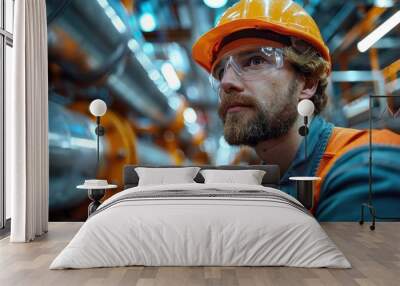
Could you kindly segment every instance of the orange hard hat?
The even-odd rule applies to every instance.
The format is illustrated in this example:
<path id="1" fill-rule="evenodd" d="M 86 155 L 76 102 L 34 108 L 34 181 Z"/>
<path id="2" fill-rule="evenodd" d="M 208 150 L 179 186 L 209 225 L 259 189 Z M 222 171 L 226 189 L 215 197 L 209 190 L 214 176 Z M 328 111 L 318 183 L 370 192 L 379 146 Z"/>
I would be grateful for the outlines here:
<path id="1" fill-rule="evenodd" d="M 242 0 L 226 10 L 215 27 L 200 37 L 194 45 L 192 49 L 192 58 L 210 73 L 214 58 L 219 51 L 220 45 L 224 38 L 236 32 L 249 29 L 262 30 L 268 30 L 286 36 L 293 37 L 297 39 L 303 40 L 313 46 L 321 55 L 331 65 L 328 47 L 325 44 L 318 27 L 312 17 L 299 5 L 290 0 Z"/>

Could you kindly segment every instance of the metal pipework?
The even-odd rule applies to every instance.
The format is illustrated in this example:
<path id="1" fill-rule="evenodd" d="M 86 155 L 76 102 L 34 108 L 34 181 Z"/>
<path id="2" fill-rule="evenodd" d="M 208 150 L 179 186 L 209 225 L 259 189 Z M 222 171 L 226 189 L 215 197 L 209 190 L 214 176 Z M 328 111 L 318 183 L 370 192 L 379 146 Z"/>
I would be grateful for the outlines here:
<path id="1" fill-rule="evenodd" d="M 49 54 L 49 64 L 56 63 L 61 69 L 62 80 L 68 80 L 74 83 L 90 85 L 103 84 L 107 86 L 116 97 L 116 101 L 120 101 L 138 114 L 148 118 L 160 125 L 164 125 L 173 118 L 175 111 L 169 106 L 167 97 L 163 94 L 149 77 L 148 73 L 139 62 L 134 53 L 128 46 L 128 42 L 135 31 L 132 31 L 128 20 L 128 15 L 119 2 L 103 0 L 88 0 L 84 1 L 72 0 L 60 15 L 52 21 L 48 28 Z M 50 10 L 55 10 L 59 2 L 54 0 L 48 0 L 47 4 Z"/>
<path id="2" fill-rule="evenodd" d="M 79 204 L 87 199 L 87 192 L 78 192 L 75 187 L 85 179 L 96 177 L 96 137 L 94 133 L 95 124 L 86 117 L 80 114 L 72 112 L 59 104 L 49 101 L 49 160 L 50 184 L 49 189 L 50 193 L 49 198 L 50 209 L 68 209 Z M 100 149 L 102 156 L 104 151 Z"/>

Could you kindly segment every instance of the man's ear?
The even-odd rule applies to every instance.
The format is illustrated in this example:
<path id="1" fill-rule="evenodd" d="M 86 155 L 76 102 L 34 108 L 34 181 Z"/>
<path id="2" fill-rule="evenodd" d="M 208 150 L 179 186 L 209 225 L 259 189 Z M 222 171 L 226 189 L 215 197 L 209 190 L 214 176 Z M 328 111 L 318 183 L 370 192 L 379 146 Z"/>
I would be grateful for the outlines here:
<path id="1" fill-rule="evenodd" d="M 305 99 L 309 99 L 314 96 L 315 93 L 317 89 L 319 81 L 317 80 L 305 77 L 302 79 L 304 80 L 304 84 L 303 88 L 300 93 L 299 98 L 300 100 Z"/>

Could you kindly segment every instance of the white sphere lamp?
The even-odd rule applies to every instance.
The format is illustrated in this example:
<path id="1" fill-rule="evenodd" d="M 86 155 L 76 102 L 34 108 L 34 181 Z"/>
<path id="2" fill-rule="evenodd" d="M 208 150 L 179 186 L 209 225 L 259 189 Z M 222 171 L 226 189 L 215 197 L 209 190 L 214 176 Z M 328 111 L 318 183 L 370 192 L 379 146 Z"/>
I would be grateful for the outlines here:
<path id="1" fill-rule="evenodd" d="M 227 0 L 203 0 L 203 1 L 208 7 L 213 8 L 215 9 L 220 8 L 226 5 L 227 4 Z"/>
<path id="2" fill-rule="evenodd" d="M 300 115 L 304 117 L 309 116 L 311 116 L 314 112 L 315 108 L 314 104 L 311 100 L 307 99 L 303 99 L 298 103 L 297 110 Z"/>
<path id="3" fill-rule="evenodd" d="M 314 104 L 311 100 L 307 99 L 303 99 L 298 103 L 297 110 L 300 115 L 304 117 L 304 125 L 301 126 L 298 131 L 300 135 L 304 137 L 304 144 L 305 158 L 307 161 L 307 134 L 309 133 L 308 122 L 308 117 L 313 115 L 315 108 Z"/>
<path id="4" fill-rule="evenodd" d="M 100 125 L 100 117 L 104 115 L 105 114 L 107 110 L 107 106 L 105 102 L 103 100 L 99 99 L 95 99 L 90 103 L 89 110 L 92 115 L 96 117 L 96 121 L 97 125 L 95 132 L 97 136 L 97 167 L 99 167 L 99 160 L 100 162 L 99 153 L 99 137 L 104 135 L 105 131 L 104 127 Z"/>
<path id="5" fill-rule="evenodd" d="M 103 100 L 99 99 L 94 99 L 90 104 L 89 109 L 91 114 L 97 117 L 101 117 L 102 116 L 106 113 L 107 109 L 107 105 L 106 104 Z"/>

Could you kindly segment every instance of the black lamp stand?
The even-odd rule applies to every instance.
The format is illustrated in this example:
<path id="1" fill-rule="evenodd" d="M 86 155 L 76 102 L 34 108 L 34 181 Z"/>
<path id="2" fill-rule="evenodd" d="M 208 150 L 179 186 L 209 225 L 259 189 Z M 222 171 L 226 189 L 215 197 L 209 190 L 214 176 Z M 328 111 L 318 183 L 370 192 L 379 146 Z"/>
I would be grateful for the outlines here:
<path id="1" fill-rule="evenodd" d="M 364 208 L 368 209 L 372 217 L 372 224 L 370 227 L 371 230 L 375 230 L 376 212 L 375 208 L 372 203 L 372 101 L 375 96 L 371 95 L 369 97 L 369 175 L 368 182 L 369 186 L 368 193 L 368 201 L 362 204 L 361 207 L 361 218 L 359 222 L 361 226 L 364 222 Z"/>
<path id="2" fill-rule="evenodd" d="M 100 136 L 103 136 L 105 132 L 105 128 L 100 124 L 100 116 L 97 116 L 96 119 L 97 126 L 95 130 L 96 136 L 97 134 L 97 169 L 98 169 L 100 165 L 99 166 L 100 161 L 99 152 L 99 140 Z"/>
<path id="3" fill-rule="evenodd" d="M 307 160 L 307 134 L 309 133 L 308 122 L 308 116 L 304 116 L 304 125 L 300 127 L 298 131 L 300 135 L 304 137 L 304 143 L 305 160 Z"/>
<path id="4" fill-rule="evenodd" d="M 397 97 L 392 95 L 369 95 L 369 178 L 368 182 L 369 186 L 368 195 L 368 201 L 361 205 L 361 218 L 359 222 L 361 226 L 364 222 L 364 209 L 367 208 L 372 216 L 372 225 L 370 225 L 370 230 L 375 230 L 375 223 L 377 218 L 384 220 L 396 220 L 400 219 L 400 218 L 378 217 L 376 214 L 376 210 L 373 204 L 372 199 L 373 201 L 372 182 L 372 140 L 372 101 L 376 98 L 382 98 Z"/>
<path id="5" fill-rule="evenodd" d="M 296 182 L 297 186 L 297 198 L 309 211 L 313 206 L 313 196 L 314 182 L 311 180 L 299 180 Z M 304 147 L 305 161 L 307 161 L 307 136 L 309 132 L 308 123 L 308 116 L 304 116 L 304 125 L 301 126 L 298 131 L 300 135 L 304 137 Z"/>
<path id="6" fill-rule="evenodd" d="M 91 201 L 91 202 L 88 207 L 88 218 L 93 212 L 97 211 L 96 210 L 101 204 L 100 200 L 102 199 L 104 195 L 106 190 L 104 189 L 88 189 L 88 196 Z"/>

